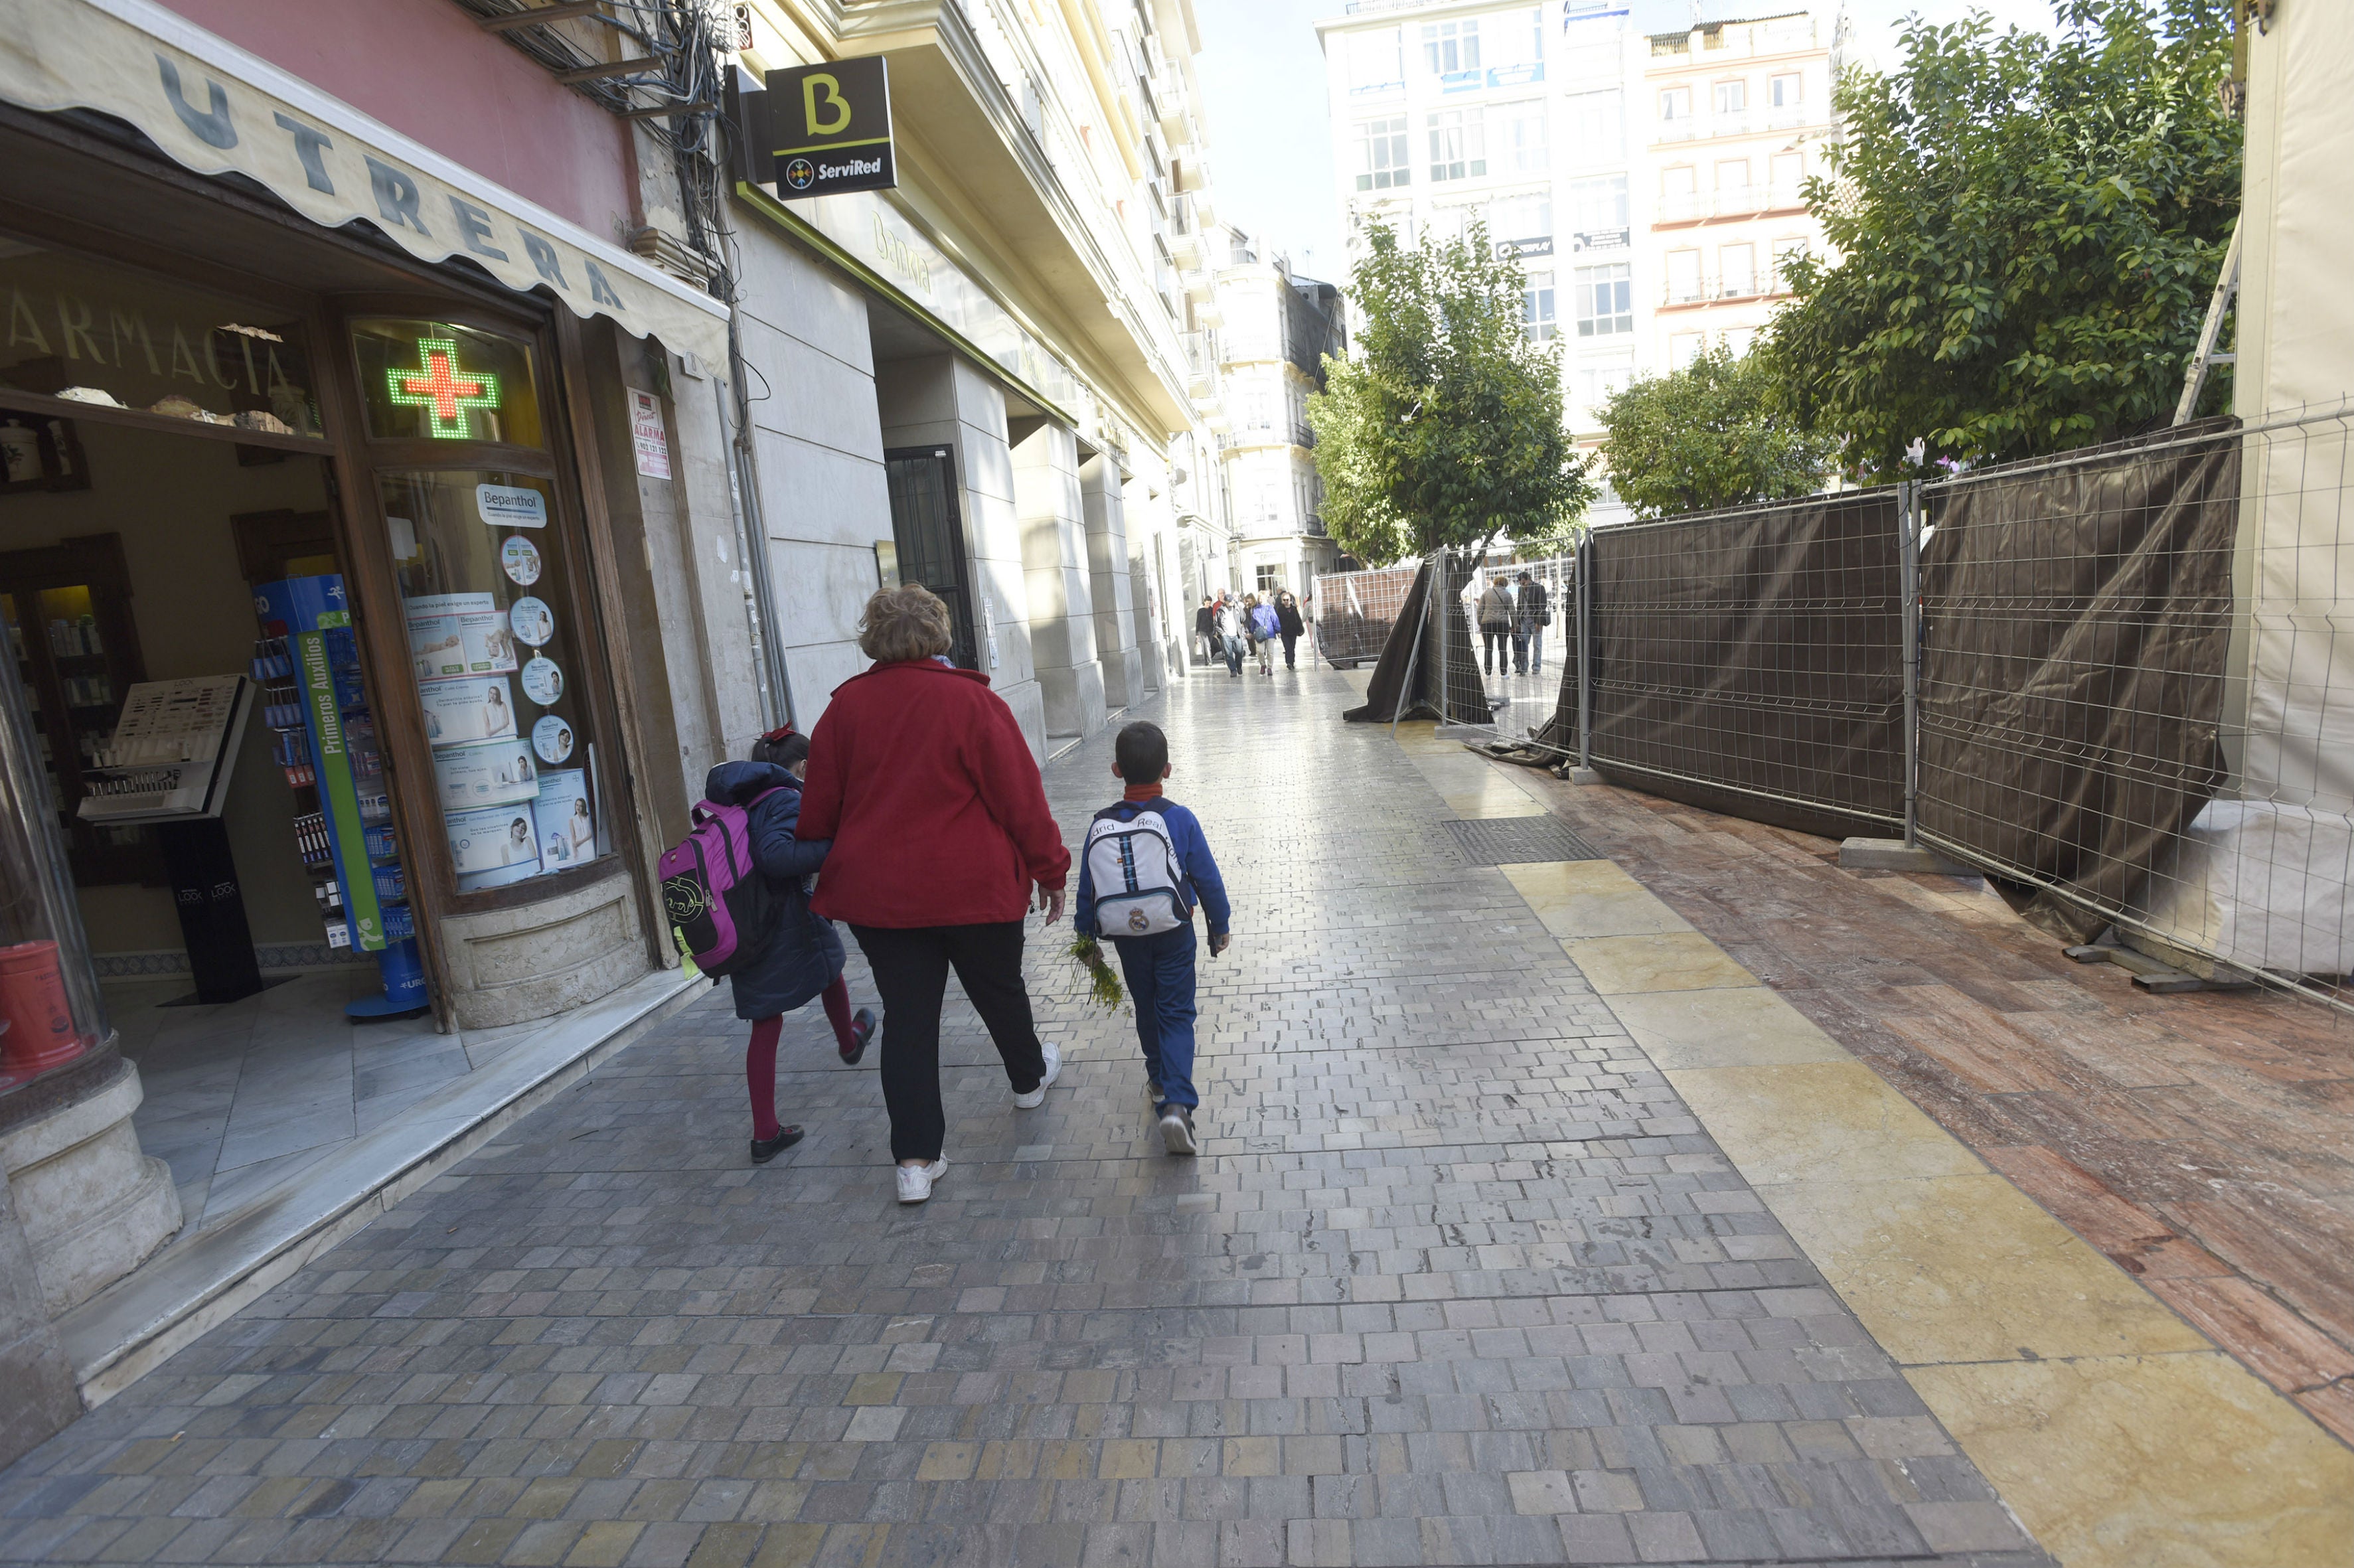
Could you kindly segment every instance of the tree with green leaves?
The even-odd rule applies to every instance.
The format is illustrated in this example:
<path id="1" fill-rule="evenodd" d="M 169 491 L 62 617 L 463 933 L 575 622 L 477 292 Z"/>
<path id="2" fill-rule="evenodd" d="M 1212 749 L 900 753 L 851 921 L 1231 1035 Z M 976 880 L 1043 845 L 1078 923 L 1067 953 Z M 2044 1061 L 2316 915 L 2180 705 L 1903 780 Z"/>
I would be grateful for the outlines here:
<path id="1" fill-rule="evenodd" d="M 1844 461 L 1864 477 L 1895 477 L 1912 440 L 1925 438 L 1930 457 L 1984 462 L 2041 454 L 2117 438 L 2166 418 L 2177 399 L 2240 204 L 2241 132 L 2218 99 L 2231 51 L 2230 0 L 2061 0 L 2056 39 L 2014 29 L 1997 35 L 1984 15 L 1943 26 L 1911 18 L 1901 32 L 1902 65 L 1889 75 L 1850 71 L 1836 90 L 1843 137 L 1827 149 L 1833 177 L 1810 182 L 1807 196 L 1834 253 L 1788 269 L 1794 302 L 1777 314 L 1764 348 L 1805 419 L 1844 439 Z"/>
<path id="2" fill-rule="evenodd" d="M 1523 279 L 1517 259 L 1499 256 L 1477 225 L 1465 239 L 1404 246 L 1384 228 L 1372 230 L 1369 252 L 1352 271 L 1351 292 L 1363 321 L 1351 357 L 1326 360 L 1327 387 L 1308 401 L 1328 528 L 1344 551 L 1375 566 L 1444 546 L 1484 551 L 1498 536 L 1518 539 L 1559 535 L 1592 499 L 1586 460 L 1575 454 L 1564 425 L 1557 351 L 1528 342 L 1522 325 Z"/>
<path id="3" fill-rule="evenodd" d="M 1756 355 L 1736 356 L 1721 343 L 1666 376 L 1639 378 L 1612 397 L 1600 411 L 1613 488 L 1639 516 L 1659 516 L 1807 495 L 1822 487 L 1837 442 L 1811 432 L 1789 409 L 1774 371 Z"/>

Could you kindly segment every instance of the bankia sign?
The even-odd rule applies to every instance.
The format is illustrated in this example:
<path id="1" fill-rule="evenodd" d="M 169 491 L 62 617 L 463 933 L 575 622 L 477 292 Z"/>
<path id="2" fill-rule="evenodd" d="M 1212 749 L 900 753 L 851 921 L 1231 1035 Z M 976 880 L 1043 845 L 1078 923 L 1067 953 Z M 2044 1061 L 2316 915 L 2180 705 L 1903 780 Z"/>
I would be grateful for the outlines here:
<path id="1" fill-rule="evenodd" d="M 785 200 L 896 186 L 886 62 L 880 55 L 769 71 L 765 80 L 766 139 L 751 144 L 768 148 L 770 161 L 765 175 Z"/>

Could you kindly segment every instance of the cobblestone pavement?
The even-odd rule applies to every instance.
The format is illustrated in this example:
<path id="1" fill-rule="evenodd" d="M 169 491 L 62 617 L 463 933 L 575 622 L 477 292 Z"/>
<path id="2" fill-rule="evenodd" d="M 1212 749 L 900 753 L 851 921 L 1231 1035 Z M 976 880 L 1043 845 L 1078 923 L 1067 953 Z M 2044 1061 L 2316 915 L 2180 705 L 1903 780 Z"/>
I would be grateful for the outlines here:
<path id="1" fill-rule="evenodd" d="M 1352 694 L 1328 672 L 1186 683 L 1160 709 L 1179 767 L 1172 792 L 1199 810 L 1236 897 L 1236 947 L 1204 968 L 1203 1157 L 1169 1159 L 1152 1136 L 1130 1024 L 1087 1006 L 1060 927 L 1029 956 L 1043 1020 L 1069 1063 L 1043 1110 L 1017 1112 L 970 1010 L 951 1012 L 949 1175 L 920 1211 L 893 1202 L 874 1069 L 842 1069 L 815 1012 L 789 1021 L 781 1099 L 811 1136 L 775 1165 L 746 1167 L 738 1028 L 716 997 L 610 1063 L 449 1175 L 0 1476 L 0 1557 L 11 1562 L 1152 1564 L 1921 1562 L 2042 1564 L 1981 1478 L 1733 1170 L 1503 875 L 1457 850 L 1440 799 L 1384 732 L 1335 722 Z M 1111 793 L 1108 734 L 1048 769 L 1068 835 Z"/>

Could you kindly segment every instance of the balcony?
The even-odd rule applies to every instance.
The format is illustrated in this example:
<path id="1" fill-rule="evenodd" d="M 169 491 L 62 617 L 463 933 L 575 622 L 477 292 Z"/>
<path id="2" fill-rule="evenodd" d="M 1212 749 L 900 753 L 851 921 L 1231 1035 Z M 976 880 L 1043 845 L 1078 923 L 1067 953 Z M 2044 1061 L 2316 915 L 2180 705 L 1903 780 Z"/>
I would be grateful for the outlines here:
<path id="1" fill-rule="evenodd" d="M 1787 292 L 1779 277 L 1770 272 L 1762 276 L 1756 274 L 1709 275 L 1694 278 L 1671 279 L 1662 287 L 1660 302 L 1663 307 L 1692 306 L 1774 297 Z"/>
<path id="2" fill-rule="evenodd" d="M 1733 187 L 1714 192 L 1673 193 L 1662 196 L 1654 222 L 1656 226 L 1755 217 L 1770 212 L 1804 210 L 1806 205 L 1797 186 L 1785 185 Z"/>
<path id="3" fill-rule="evenodd" d="M 1700 26 L 1687 33 L 1651 35 L 1649 53 L 1655 60 L 1698 55 L 1710 66 L 1729 59 L 1783 54 L 1817 48 L 1813 18 L 1804 16 L 1753 25 L 1729 23 Z M 1695 37 L 1700 41 L 1697 51 L 1692 46 Z"/>
<path id="4" fill-rule="evenodd" d="M 1811 126 L 1827 125 L 1828 122 L 1802 106 L 1767 111 L 1695 116 L 1659 122 L 1649 142 L 1655 147 L 1702 140 L 1774 132 Z"/>
<path id="5" fill-rule="evenodd" d="M 1228 444 L 1232 446 L 1267 446 L 1287 444 L 1311 450 L 1317 441 L 1313 431 L 1303 418 L 1287 422 L 1279 422 L 1258 418 L 1249 419 L 1236 426 L 1235 434 Z"/>

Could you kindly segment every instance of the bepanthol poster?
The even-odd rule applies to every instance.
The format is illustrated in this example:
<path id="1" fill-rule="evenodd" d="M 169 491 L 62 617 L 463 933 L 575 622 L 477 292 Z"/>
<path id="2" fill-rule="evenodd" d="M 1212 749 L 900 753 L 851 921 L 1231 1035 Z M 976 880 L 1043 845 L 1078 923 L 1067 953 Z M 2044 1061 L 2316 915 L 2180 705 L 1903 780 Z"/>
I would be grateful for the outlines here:
<path id="1" fill-rule="evenodd" d="M 518 665 L 512 629 L 491 592 L 416 596 L 404 600 L 416 678 L 421 683 L 465 675 L 513 673 Z"/>
<path id="2" fill-rule="evenodd" d="M 541 867 L 532 806 L 525 805 L 452 812 L 446 817 L 445 825 L 453 865 L 463 887 L 468 877 L 484 878 L 475 885 L 495 885 L 535 874 Z"/>
<path id="3" fill-rule="evenodd" d="M 428 741 L 435 748 L 516 736 L 519 731 L 516 708 L 507 676 L 469 677 L 420 683 L 419 692 Z"/>
<path id="4" fill-rule="evenodd" d="M 550 770 L 542 773 L 540 792 L 535 803 L 538 845 L 544 863 L 551 868 L 594 859 L 597 853 L 594 823 L 585 769 Z"/>
<path id="5" fill-rule="evenodd" d="M 434 761 L 440 801 L 445 813 L 480 806 L 528 802 L 537 796 L 539 785 L 537 768 L 527 743 L 519 737 L 444 748 L 435 753 Z"/>

